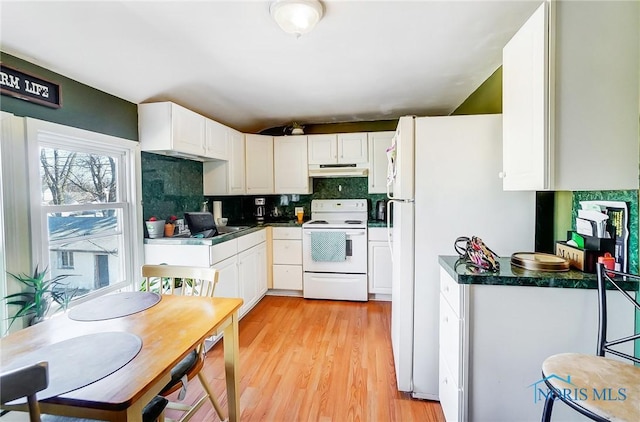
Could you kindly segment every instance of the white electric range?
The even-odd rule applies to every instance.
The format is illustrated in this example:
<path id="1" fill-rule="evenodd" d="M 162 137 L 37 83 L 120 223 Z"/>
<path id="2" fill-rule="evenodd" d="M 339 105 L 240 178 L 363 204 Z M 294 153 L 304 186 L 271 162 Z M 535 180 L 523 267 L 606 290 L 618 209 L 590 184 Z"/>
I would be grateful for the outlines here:
<path id="1" fill-rule="evenodd" d="M 347 199 L 345 200 L 313 200 L 311 204 L 311 220 L 302 225 L 303 235 L 303 294 L 304 298 L 364 301 L 368 300 L 367 263 L 367 221 L 368 217 L 367 200 L 361 199 Z"/>

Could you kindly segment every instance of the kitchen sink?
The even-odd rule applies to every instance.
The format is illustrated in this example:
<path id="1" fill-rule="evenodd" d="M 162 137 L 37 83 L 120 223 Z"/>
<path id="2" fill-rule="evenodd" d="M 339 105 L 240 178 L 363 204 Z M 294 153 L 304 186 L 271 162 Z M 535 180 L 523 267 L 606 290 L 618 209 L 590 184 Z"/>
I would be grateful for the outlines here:
<path id="1" fill-rule="evenodd" d="M 220 235 L 225 234 L 233 233 L 250 228 L 249 226 L 217 226 L 217 230 Z"/>

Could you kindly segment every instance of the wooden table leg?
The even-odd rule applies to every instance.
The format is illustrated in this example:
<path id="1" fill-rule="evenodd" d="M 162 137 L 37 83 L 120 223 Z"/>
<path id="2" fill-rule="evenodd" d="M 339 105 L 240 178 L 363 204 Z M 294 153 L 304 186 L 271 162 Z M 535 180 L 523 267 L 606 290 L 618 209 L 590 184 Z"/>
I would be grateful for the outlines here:
<path id="1" fill-rule="evenodd" d="M 231 317 L 231 324 L 227 325 L 224 330 L 224 350 L 225 370 L 227 393 L 229 421 L 234 422 L 238 421 L 240 416 L 239 389 L 239 376 L 238 372 L 239 350 L 238 327 L 238 314 L 236 310 Z"/>

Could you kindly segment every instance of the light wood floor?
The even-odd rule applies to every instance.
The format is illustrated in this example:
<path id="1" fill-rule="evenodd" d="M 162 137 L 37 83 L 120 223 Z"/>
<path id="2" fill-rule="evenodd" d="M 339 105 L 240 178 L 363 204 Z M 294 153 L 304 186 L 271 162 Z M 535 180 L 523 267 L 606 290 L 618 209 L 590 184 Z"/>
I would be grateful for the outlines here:
<path id="1" fill-rule="evenodd" d="M 445 421 L 439 402 L 410 399 L 408 395 L 399 393 L 396 388 L 392 352 L 389 338 L 390 302 L 367 302 L 363 303 L 311 300 L 299 298 L 267 296 L 247 315 L 240 321 L 240 397 L 241 421 Z M 226 405 L 222 343 L 218 342 L 208 353 L 204 370 L 225 411 Z M 208 402 L 194 417 L 193 421 L 212 421 L 218 419 Z M 190 384 L 185 402 L 193 401 L 202 389 L 195 378 Z M 167 411 L 167 416 L 172 417 L 171 411 Z"/>

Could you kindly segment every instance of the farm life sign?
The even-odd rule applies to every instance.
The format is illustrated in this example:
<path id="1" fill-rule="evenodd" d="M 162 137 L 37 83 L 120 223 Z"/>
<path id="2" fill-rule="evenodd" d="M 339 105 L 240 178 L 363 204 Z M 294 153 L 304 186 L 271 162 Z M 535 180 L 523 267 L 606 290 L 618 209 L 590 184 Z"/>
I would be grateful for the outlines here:
<path id="1" fill-rule="evenodd" d="M 61 108 L 61 94 L 59 85 L 40 78 L 6 66 L 0 62 L 0 93 L 24 100 L 40 104 L 48 107 L 57 108 Z"/>

